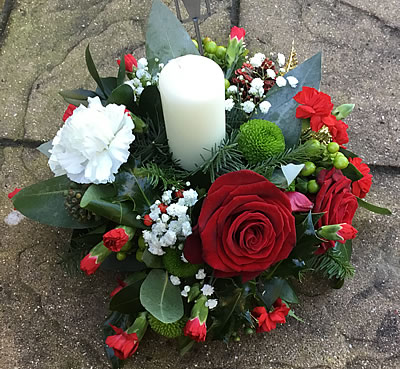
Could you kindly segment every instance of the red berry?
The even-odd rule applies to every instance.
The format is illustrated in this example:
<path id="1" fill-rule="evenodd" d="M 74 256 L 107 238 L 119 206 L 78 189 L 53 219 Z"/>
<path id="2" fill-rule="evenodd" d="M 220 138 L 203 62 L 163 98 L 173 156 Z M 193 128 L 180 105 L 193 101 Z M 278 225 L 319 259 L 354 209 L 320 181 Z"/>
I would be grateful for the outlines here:
<path id="1" fill-rule="evenodd" d="M 144 217 L 144 224 L 147 226 L 151 226 L 153 224 L 153 220 L 151 219 L 149 214 L 146 214 Z"/>
<path id="2" fill-rule="evenodd" d="M 178 198 L 183 198 L 183 191 L 182 190 L 178 190 L 175 192 L 175 196 Z"/>
<path id="3" fill-rule="evenodd" d="M 165 213 L 167 212 L 167 208 L 168 206 L 162 203 L 158 206 L 161 212 L 161 213 Z"/>

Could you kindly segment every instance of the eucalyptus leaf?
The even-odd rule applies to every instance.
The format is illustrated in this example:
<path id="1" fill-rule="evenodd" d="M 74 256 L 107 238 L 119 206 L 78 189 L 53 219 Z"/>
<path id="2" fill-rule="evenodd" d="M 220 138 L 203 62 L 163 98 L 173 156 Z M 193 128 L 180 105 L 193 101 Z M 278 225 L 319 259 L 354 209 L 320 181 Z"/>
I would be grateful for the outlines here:
<path id="1" fill-rule="evenodd" d="M 372 212 L 383 215 L 391 215 L 392 213 L 389 209 L 377 206 L 369 203 L 364 200 L 357 198 L 358 205 Z"/>
<path id="2" fill-rule="evenodd" d="M 143 253 L 142 259 L 145 264 L 148 268 L 157 269 L 165 268 L 164 267 L 162 257 L 160 256 L 155 255 L 149 252 L 147 247 Z"/>
<path id="3" fill-rule="evenodd" d="M 259 296 L 269 310 L 279 297 L 280 298 L 285 301 L 291 303 L 298 303 L 299 301 L 293 289 L 290 285 L 287 280 L 280 278 L 273 278 L 273 279 L 266 281 L 262 287 L 262 291 L 259 292 Z"/>
<path id="4" fill-rule="evenodd" d="M 299 81 L 296 88 L 291 88 L 288 83 L 285 87 L 279 87 L 275 84 L 270 91 L 269 90 L 264 100 L 271 102 L 271 107 L 267 113 L 258 112 L 253 118 L 256 119 L 264 119 L 275 123 L 282 130 L 287 148 L 296 146 L 300 139 L 302 124 L 301 120 L 295 117 L 298 104 L 293 98 L 297 93 L 301 91 L 304 86 L 312 87 L 319 90 L 321 78 L 321 51 L 315 55 L 287 73 L 284 77 L 292 76 L 296 77 Z"/>
<path id="5" fill-rule="evenodd" d="M 48 151 L 52 148 L 52 140 L 49 141 L 44 143 L 40 145 L 37 149 L 39 151 L 43 154 L 49 158 L 51 155 L 52 154 Z"/>
<path id="6" fill-rule="evenodd" d="M 63 193 L 70 188 L 71 182 L 65 175 L 46 180 L 32 185 L 21 190 L 18 194 L 13 197 L 13 201 L 14 207 L 27 217 L 41 223 L 57 227 L 70 228 L 74 228 L 81 229 L 94 227 L 100 223 L 92 221 L 83 223 L 79 222 L 70 216 L 64 206 L 65 197 Z"/>
<path id="7" fill-rule="evenodd" d="M 199 55 L 198 51 L 190 37 L 181 23 L 165 4 L 158 0 L 153 0 L 152 6 L 148 21 L 146 33 L 146 55 L 149 65 L 150 73 L 154 75 L 158 72 L 158 63 L 167 64 L 169 60 L 185 55 L 190 54 Z M 155 62 L 157 58 L 160 62 Z"/>
<path id="8" fill-rule="evenodd" d="M 140 273 L 137 280 L 125 287 L 115 295 L 112 297 L 109 308 L 113 311 L 117 311 L 121 313 L 129 314 L 133 315 L 139 312 L 142 308 L 140 301 L 140 289 L 142 284 L 145 277 L 145 273 Z"/>
<path id="9" fill-rule="evenodd" d="M 144 308 L 158 319 L 164 323 L 172 323 L 182 318 L 184 311 L 180 288 L 177 286 L 172 285 L 169 279 L 168 272 L 158 269 L 152 269 L 140 288 L 140 301 Z"/>

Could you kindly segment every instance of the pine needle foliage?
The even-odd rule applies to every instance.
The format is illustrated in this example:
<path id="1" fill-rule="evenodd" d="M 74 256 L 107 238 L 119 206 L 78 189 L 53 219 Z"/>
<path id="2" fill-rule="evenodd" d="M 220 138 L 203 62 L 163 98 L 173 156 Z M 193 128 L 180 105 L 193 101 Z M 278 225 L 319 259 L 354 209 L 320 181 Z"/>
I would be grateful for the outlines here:
<path id="1" fill-rule="evenodd" d="M 182 188 L 183 186 L 183 179 L 187 176 L 187 172 L 183 170 L 177 169 L 173 169 L 172 167 L 166 168 L 162 168 L 155 163 L 146 163 L 143 167 L 136 169 L 140 175 L 148 178 L 151 184 L 154 188 L 162 184 L 163 191 L 171 187 Z"/>
<path id="2" fill-rule="evenodd" d="M 353 265 L 348 260 L 344 260 L 340 252 L 334 248 L 328 250 L 325 254 L 312 257 L 311 259 L 307 261 L 307 265 L 315 271 L 322 273 L 322 275 L 330 279 L 334 279 L 334 278 L 343 280 L 349 278 L 353 277 L 355 273 L 355 269 Z"/>

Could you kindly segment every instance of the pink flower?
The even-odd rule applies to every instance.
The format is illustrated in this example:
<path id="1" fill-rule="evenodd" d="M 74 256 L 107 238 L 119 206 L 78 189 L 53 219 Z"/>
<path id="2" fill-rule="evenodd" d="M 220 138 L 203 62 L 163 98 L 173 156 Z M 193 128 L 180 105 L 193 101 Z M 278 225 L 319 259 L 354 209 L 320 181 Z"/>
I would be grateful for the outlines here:
<path id="1" fill-rule="evenodd" d="M 122 360 L 124 360 L 133 355 L 136 351 L 138 347 L 139 343 L 138 337 L 136 333 L 126 333 L 123 329 L 110 325 L 117 334 L 107 337 L 105 343 L 114 350 L 115 355 Z"/>
<path id="2" fill-rule="evenodd" d="M 89 254 L 85 256 L 85 258 L 81 260 L 80 265 L 80 269 L 88 275 L 94 274 L 99 267 L 100 267 L 101 263 L 97 263 L 98 259 L 98 257 L 96 256 L 92 256 L 89 252 Z"/>
<path id="3" fill-rule="evenodd" d="M 184 328 L 184 335 L 189 337 L 198 342 L 204 342 L 206 338 L 207 329 L 206 326 L 206 322 L 201 323 L 199 317 L 195 317 L 195 318 L 188 320 Z"/>
<path id="4" fill-rule="evenodd" d="M 137 62 L 135 58 L 132 54 L 127 54 L 124 56 L 125 64 L 125 70 L 132 73 L 133 71 L 133 66 L 137 67 Z M 119 60 L 117 60 L 118 65 L 120 65 L 121 61 Z"/>
<path id="5" fill-rule="evenodd" d="M 291 205 L 292 211 L 293 212 L 307 212 L 313 208 L 314 204 L 303 194 L 299 192 L 285 192 L 285 193 L 289 200 Z"/>
<path id="6" fill-rule="evenodd" d="M 124 245 L 128 242 L 129 238 L 129 236 L 123 228 L 117 228 L 111 230 L 103 235 L 103 240 L 104 246 L 105 246 L 110 250 L 114 252 L 119 252 Z"/>
<path id="7" fill-rule="evenodd" d="M 64 114 L 62 119 L 63 119 L 64 123 L 71 115 L 72 117 L 73 112 L 77 107 L 75 105 L 71 104 L 70 103 L 66 110 Z"/>
<path id="8" fill-rule="evenodd" d="M 239 42 L 244 39 L 245 33 L 246 33 L 244 28 L 240 28 L 235 26 L 231 28 L 230 37 L 231 40 L 235 38 L 236 38 L 238 42 Z"/>

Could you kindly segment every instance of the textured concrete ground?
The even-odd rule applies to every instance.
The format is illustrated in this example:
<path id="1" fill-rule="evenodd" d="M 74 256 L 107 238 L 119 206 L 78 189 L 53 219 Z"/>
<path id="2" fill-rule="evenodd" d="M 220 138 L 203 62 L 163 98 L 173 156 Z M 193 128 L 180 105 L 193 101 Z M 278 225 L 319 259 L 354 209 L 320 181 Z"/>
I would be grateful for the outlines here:
<path id="1" fill-rule="evenodd" d="M 400 77 L 399 64 L 400 26 L 397 0 L 350 0 L 346 1 L 314 0 L 261 1 L 241 0 L 239 22 L 247 31 L 247 45 L 253 51 L 288 51 L 294 38 L 300 60 L 304 60 L 318 50 L 324 50 L 324 77 L 322 89 L 333 95 L 335 103 L 355 102 L 358 106 L 348 121 L 350 126 L 351 148 L 360 153 L 373 168 L 374 186 L 369 196 L 371 202 L 390 207 L 395 212 L 392 217 L 377 216 L 361 210 L 355 224 L 361 231 L 354 245 L 354 262 L 358 274 L 340 290 L 331 290 L 315 283 L 300 285 L 302 303 L 295 311 L 306 323 L 291 321 L 271 334 L 243 338 L 241 342 L 226 346 L 222 343 L 210 343 L 195 350 L 195 354 L 179 359 L 173 343 L 151 335 L 141 346 L 139 354 L 126 363 L 126 368 L 241 368 L 284 369 L 295 368 L 334 369 L 394 369 L 400 367 L 400 265 L 399 198 L 400 176 L 399 163 Z M 25 219 L 16 227 L 7 226 L 3 220 L 13 209 L 5 195 L 16 187 L 23 187 L 50 176 L 44 157 L 34 149 L 39 142 L 50 139 L 59 128 L 65 105 L 57 94 L 60 89 L 91 85 L 84 63 L 84 50 L 88 42 L 100 71 L 104 73 L 115 66 L 115 59 L 125 51 L 143 55 L 144 27 L 151 1 L 147 0 L 52 0 L 0 0 L 3 12 L 0 18 L 0 221 L 1 232 L 0 247 L 0 369 L 59 369 L 108 368 L 101 346 L 101 323 L 107 313 L 107 297 L 112 287 L 113 275 L 99 274 L 93 278 L 67 273 L 59 263 L 68 241 L 69 232 L 38 225 Z M 213 17 L 202 25 L 202 32 L 222 42 L 229 33 L 231 1 L 213 0 Z M 173 1 L 165 1 L 172 7 Z"/>

